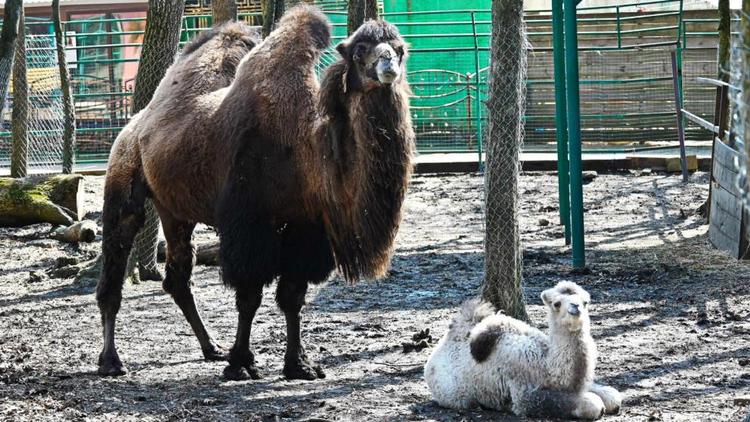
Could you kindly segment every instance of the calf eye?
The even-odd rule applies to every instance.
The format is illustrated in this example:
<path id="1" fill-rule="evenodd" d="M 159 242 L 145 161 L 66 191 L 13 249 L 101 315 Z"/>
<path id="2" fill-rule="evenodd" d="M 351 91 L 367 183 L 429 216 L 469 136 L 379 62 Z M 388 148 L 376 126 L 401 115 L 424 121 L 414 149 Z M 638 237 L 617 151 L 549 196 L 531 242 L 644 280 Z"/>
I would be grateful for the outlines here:
<path id="1" fill-rule="evenodd" d="M 589 302 L 588 301 L 584 301 L 583 304 L 584 308 L 585 307 L 587 306 Z"/>
<path id="2" fill-rule="evenodd" d="M 555 309 L 559 309 L 561 305 L 561 302 L 559 301 L 557 302 L 555 302 L 554 305 Z"/>

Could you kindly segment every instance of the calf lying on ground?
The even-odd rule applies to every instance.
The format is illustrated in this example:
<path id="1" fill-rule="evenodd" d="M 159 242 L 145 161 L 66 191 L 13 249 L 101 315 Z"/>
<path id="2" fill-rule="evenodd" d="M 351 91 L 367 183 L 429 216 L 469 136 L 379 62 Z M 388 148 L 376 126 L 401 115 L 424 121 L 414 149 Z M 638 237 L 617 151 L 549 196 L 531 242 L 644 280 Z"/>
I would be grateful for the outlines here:
<path id="1" fill-rule="evenodd" d="M 491 305 L 475 300 L 465 303 L 451 324 L 448 333 L 441 339 L 425 366 L 425 379 L 435 401 L 445 407 L 464 409 L 478 405 L 499 410 L 509 410 L 520 416 L 597 419 L 605 413 L 618 413 L 622 400 L 620 393 L 612 387 L 598 385 L 593 382 L 596 357 L 596 348 L 590 333 L 590 324 L 588 312 L 589 294 L 575 283 L 562 282 L 540 294 L 548 310 L 549 336 L 523 322 L 494 311 Z"/>

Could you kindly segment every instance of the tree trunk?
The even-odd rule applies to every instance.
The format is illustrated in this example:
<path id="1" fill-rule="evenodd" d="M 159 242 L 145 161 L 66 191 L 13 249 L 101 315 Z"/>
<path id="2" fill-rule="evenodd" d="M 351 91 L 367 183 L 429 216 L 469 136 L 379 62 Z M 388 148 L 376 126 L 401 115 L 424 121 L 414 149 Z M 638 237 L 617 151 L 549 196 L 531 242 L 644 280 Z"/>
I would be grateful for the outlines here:
<path id="1" fill-rule="evenodd" d="M 28 166 L 28 111 L 29 92 L 27 83 L 26 60 L 14 60 L 13 71 L 13 84 L 14 88 L 13 97 L 13 107 L 11 120 L 12 140 L 11 163 L 11 177 L 19 178 L 27 176 Z M 19 33 L 16 39 L 16 52 L 21 59 L 26 57 L 24 17 L 23 9 L 21 8 L 19 22 Z"/>
<path id="2" fill-rule="evenodd" d="M 143 45 L 136 78 L 135 90 L 133 96 L 133 114 L 146 107 L 169 66 L 171 65 L 178 50 L 184 6 L 184 1 L 178 0 L 149 0 Z"/>
<path id="3" fill-rule="evenodd" d="M 348 8 L 347 31 L 349 35 L 356 31 L 366 20 L 378 18 L 378 11 L 377 0 L 350 0 L 348 3 Z"/>
<path id="4" fill-rule="evenodd" d="M 233 20 L 237 20 L 237 6 L 235 0 L 212 0 L 212 11 L 213 25 L 215 26 L 227 21 Z"/>
<path id="5" fill-rule="evenodd" d="M 718 28 L 719 38 L 718 63 L 718 79 L 728 83 L 730 78 L 730 45 L 731 31 L 730 0 L 719 0 L 718 6 L 719 24 Z M 729 123 L 730 113 L 725 113 L 723 121 L 719 123 L 720 127 L 729 128 Z M 728 102 L 729 90 L 727 90 L 726 96 L 723 100 L 725 104 Z"/>
<path id="6" fill-rule="evenodd" d="M 144 37 L 143 46 L 136 79 L 135 90 L 133 96 L 133 114 L 148 106 L 158 85 L 171 65 L 178 50 L 184 9 L 184 0 L 150 0 L 147 15 L 147 22 Z M 137 263 L 141 279 L 148 280 L 158 280 L 162 278 L 156 267 L 156 252 L 157 248 L 159 220 L 152 202 L 149 198 L 146 202 L 146 218 L 144 226 L 135 239 L 133 254 L 131 262 Z"/>
<path id="7" fill-rule="evenodd" d="M 16 42 L 20 18 L 22 11 L 22 0 L 6 0 L 4 8 L 4 16 L 2 30 L 0 37 L 0 115 L 2 114 L 7 96 L 12 68 L 14 59 Z"/>
<path id="8" fill-rule="evenodd" d="M 519 152 L 523 136 L 522 117 L 524 113 L 525 90 L 526 44 L 522 0 L 492 0 L 492 28 L 489 94 L 488 102 L 487 155 L 485 178 L 486 225 L 485 244 L 485 277 L 482 293 L 483 298 L 512 317 L 527 320 L 522 288 L 522 257 L 518 221 L 518 204 Z"/>
<path id="9" fill-rule="evenodd" d="M 196 254 L 195 259 L 195 265 L 215 266 L 219 266 L 219 247 L 220 245 L 218 241 L 208 241 L 210 242 L 199 243 L 195 245 L 195 250 Z M 164 262 L 166 259 L 166 242 L 159 241 L 157 258 L 159 262 Z"/>
<path id="10" fill-rule="evenodd" d="M 262 0 L 261 2 L 263 18 L 262 33 L 263 38 L 267 37 L 272 32 L 275 27 L 275 25 L 284 13 L 284 0 Z"/>
<path id="11" fill-rule="evenodd" d="M 744 107 L 739 112 L 743 114 L 738 117 L 744 123 L 742 136 L 744 141 L 747 160 L 746 165 L 746 169 L 750 169 L 750 0 L 743 0 L 742 7 L 742 16 L 740 24 L 740 30 L 743 42 L 743 48 L 737 53 L 742 54 L 743 73 L 741 97 Z M 746 189 L 750 191 L 750 180 L 745 179 Z M 747 419 L 750 422 L 750 412 Z"/>
<path id="12" fill-rule="evenodd" d="M 80 220 L 84 213 L 81 196 L 83 191 L 82 187 L 83 179 L 82 175 L 56 175 L 48 177 L 33 176 L 19 179 L 13 178 L 0 178 L 0 226 L 10 226 L 14 227 L 45 222 L 62 225 L 70 225 L 76 220 Z"/>
<path id="13" fill-rule="evenodd" d="M 63 106 L 64 122 L 63 145 L 63 173 L 69 174 L 72 173 L 74 162 L 75 132 L 75 112 L 71 89 L 70 76 L 65 55 L 65 40 L 60 17 L 59 0 L 52 0 L 52 9 L 53 23 L 57 48 L 58 65 L 60 74 Z"/>

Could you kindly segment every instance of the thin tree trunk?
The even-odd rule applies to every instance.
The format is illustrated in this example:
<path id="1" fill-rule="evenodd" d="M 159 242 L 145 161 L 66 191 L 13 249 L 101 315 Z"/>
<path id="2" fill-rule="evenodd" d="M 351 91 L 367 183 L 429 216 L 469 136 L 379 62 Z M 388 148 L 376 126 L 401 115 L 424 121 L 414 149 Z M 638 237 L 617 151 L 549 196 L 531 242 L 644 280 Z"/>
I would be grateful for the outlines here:
<path id="1" fill-rule="evenodd" d="M 522 285 L 522 256 L 518 220 L 518 203 L 519 153 L 523 136 L 522 117 L 524 113 L 525 92 L 526 44 L 522 0 L 492 0 L 492 30 L 489 93 L 488 101 L 487 156 L 485 179 L 486 230 L 485 241 L 485 277 L 482 293 L 483 298 L 512 317 L 528 320 L 523 297 Z"/>
<path id="2" fill-rule="evenodd" d="M 22 0 L 6 0 L 4 8 L 4 16 L 2 30 L 0 37 L 0 115 L 2 114 L 7 96 L 15 52 L 16 40 L 18 33 L 19 22 L 22 12 Z"/>
<path id="3" fill-rule="evenodd" d="M 750 169 L 750 0 L 743 0 L 742 6 L 741 31 L 743 43 L 743 47 L 738 54 L 742 54 L 742 62 L 744 66 L 743 73 L 742 88 L 741 98 L 744 106 L 740 112 L 744 114 L 740 118 L 744 123 L 744 132 L 742 135 L 744 140 L 747 159 L 747 165 L 746 169 Z M 746 188 L 750 188 L 750 180 L 746 180 Z M 750 421 L 750 412 L 746 420 Z"/>
<path id="4" fill-rule="evenodd" d="M 137 113 L 148 105 L 158 85 L 173 61 L 178 50 L 184 6 L 184 0 L 150 0 L 147 15 L 147 21 L 139 66 L 136 78 L 136 84 L 133 96 L 133 114 Z M 134 254 L 131 260 L 137 262 L 141 279 L 158 280 L 162 278 L 156 267 L 156 259 L 158 236 L 158 218 L 152 200 L 146 200 L 146 220 L 143 228 L 136 237 L 135 242 Z"/>
<path id="5" fill-rule="evenodd" d="M 350 36 L 355 31 L 367 20 L 378 18 L 378 9 L 377 0 L 350 0 L 348 3 L 348 8 L 347 31 Z"/>
<path id="6" fill-rule="evenodd" d="M 63 145 L 63 173 L 69 174 L 72 173 L 74 162 L 75 132 L 75 112 L 72 94 L 70 76 L 65 55 L 65 40 L 60 17 L 59 0 L 52 0 L 52 11 L 57 51 L 58 64 L 60 75 L 63 106 L 64 122 Z"/>
<path id="7" fill-rule="evenodd" d="M 213 25 L 215 26 L 227 21 L 233 20 L 237 20 L 237 6 L 235 0 L 212 0 L 212 9 Z"/>
<path id="8" fill-rule="evenodd" d="M 284 0 L 262 0 L 261 2 L 263 18 L 262 35 L 265 38 L 272 32 L 275 27 L 275 25 L 284 13 Z"/>
<path id="9" fill-rule="evenodd" d="M 184 1 L 178 0 L 149 0 L 149 6 L 147 14 L 146 26 L 133 97 L 133 114 L 146 107 L 169 66 L 171 65 L 178 50 L 184 7 Z"/>
<path id="10" fill-rule="evenodd" d="M 28 156 L 28 110 L 29 92 L 27 83 L 26 54 L 24 22 L 24 14 L 21 8 L 19 22 L 19 33 L 16 39 L 16 52 L 21 59 L 14 61 L 13 70 L 13 84 L 14 88 L 13 97 L 13 105 L 11 126 L 12 132 L 11 173 L 11 177 L 18 178 L 27 176 L 28 167 L 27 164 Z"/>
<path id="11" fill-rule="evenodd" d="M 718 6 L 719 24 L 718 28 L 719 38 L 718 63 L 718 79 L 728 83 L 730 78 L 730 45 L 731 31 L 730 0 L 719 0 Z M 720 127 L 729 128 L 729 123 L 730 113 L 726 113 L 722 122 L 719 122 Z M 725 104 L 728 102 L 728 98 L 722 98 Z M 728 89 L 726 97 L 729 95 Z"/>

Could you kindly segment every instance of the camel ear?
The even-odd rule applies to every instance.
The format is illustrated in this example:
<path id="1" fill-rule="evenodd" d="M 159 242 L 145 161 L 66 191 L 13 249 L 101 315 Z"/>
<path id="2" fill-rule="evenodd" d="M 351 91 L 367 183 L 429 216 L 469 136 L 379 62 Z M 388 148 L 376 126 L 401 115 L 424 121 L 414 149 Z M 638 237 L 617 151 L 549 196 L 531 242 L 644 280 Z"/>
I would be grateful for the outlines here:
<path id="1" fill-rule="evenodd" d="M 347 58 L 348 56 L 348 52 L 350 44 L 350 40 L 347 38 L 335 47 L 337 51 L 343 58 Z"/>
<path id="2" fill-rule="evenodd" d="M 554 289 L 550 289 L 543 291 L 540 296 L 543 302 L 546 306 L 549 306 L 552 301 L 553 293 L 554 293 Z"/>

